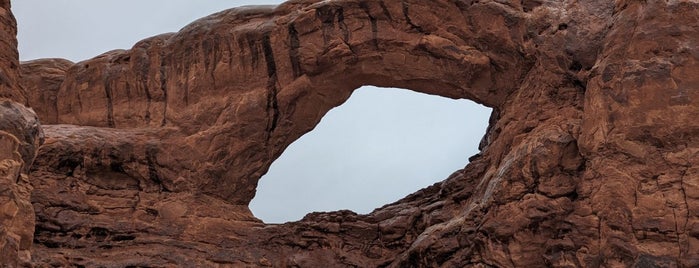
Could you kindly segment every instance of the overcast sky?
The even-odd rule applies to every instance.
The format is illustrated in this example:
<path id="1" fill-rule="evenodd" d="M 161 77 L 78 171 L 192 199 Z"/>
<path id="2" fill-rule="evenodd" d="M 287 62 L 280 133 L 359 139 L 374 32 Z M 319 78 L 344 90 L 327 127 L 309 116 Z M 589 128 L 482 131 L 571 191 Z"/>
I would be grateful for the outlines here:
<path id="1" fill-rule="evenodd" d="M 250 203 L 253 214 L 267 222 L 274 223 L 297 220 L 309 212 L 349 209 L 363 214 L 444 179 L 467 164 L 468 157 L 477 153 L 478 143 L 485 130 L 490 110 L 467 100 L 455 100 L 398 89 L 363 87 L 356 91 L 347 103 L 329 112 L 315 129 L 291 145 L 259 183 L 257 197 Z M 224 0 L 16 0 L 11 3 L 18 22 L 20 60 L 52 57 L 64 58 L 78 62 L 113 49 L 128 49 L 137 41 L 157 34 L 176 31 L 195 19 L 229 8 L 244 5 L 278 4 L 282 1 Z"/>

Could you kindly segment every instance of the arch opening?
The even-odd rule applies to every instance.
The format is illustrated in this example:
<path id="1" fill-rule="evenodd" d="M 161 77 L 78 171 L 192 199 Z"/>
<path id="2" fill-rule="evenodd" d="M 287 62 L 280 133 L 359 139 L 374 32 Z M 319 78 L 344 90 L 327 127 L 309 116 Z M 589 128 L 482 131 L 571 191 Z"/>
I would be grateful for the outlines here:
<path id="1" fill-rule="evenodd" d="M 348 209 L 358 213 L 369 213 L 374 209 L 398 200 L 420 189 L 446 179 L 451 173 L 464 167 L 468 162 L 468 158 L 478 152 L 478 145 L 487 127 L 491 109 L 466 99 L 457 100 L 401 89 L 366 86 L 356 90 L 345 103 L 328 112 L 314 129 L 291 144 L 271 166 L 269 170 L 259 181 L 255 198 L 250 202 L 250 208 L 255 216 L 268 223 L 280 223 L 298 220 L 310 212 Z"/>

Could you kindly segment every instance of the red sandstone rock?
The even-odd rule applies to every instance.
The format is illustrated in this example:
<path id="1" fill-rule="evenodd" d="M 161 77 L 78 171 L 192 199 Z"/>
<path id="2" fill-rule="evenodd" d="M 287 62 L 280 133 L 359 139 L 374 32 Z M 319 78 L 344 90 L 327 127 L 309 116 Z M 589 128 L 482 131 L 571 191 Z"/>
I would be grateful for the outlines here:
<path id="1" fill-rule="evenodd" d="M 34 211 L 30 202 L 30 195 L 32 188 L 27 174 L 36 154 L 37 150 L 43 139 L 43 135 L 36 116 L 32 111 L 17 103 L 4 99 L 0 99 L 0 259 L 3 265 L 15 266 L 28 264 L 31 260 L 30 251 L 33 239 L 35 219 Z"/>
<path id="2" fill-rule="evenodd" d="M 300 1 L 273 7 L 242 8 L 225 11 L 198 20 L 177 33 L 156 36 L 137 43 L 132 49 L 108 52 L 93 59 L 73 64 L 58 60 L 32 61 L 21 66 L 27 99 L 53 125 L 44 127 L 47 137 L 31 173 L 36 224 L 32 261 L 37 265 L 121 267 L 125 266 L 422 267 L 630 267 L 693 267 L 699 265 L 699 124 L 693 120 L 699 116 L 699 49 L 699 4 L 686 1 L 561 1 L 421 1 L 358 0 Z M 355 88 L 367 84 L 398 87 L 454 98 L 469 98 L 495 109 L 479 155 L 449 178 L 363 216 L 347 211 L 308 214 L 301 222 L 265 226 L 246 209 L 260 177 L 290 143 L 313 128 L 328 110 L 344 102 Z"/>
<path id="3" fill-rule="evenodd" d="M 0 40 L 2 40 L 0 43 L 0 66 L 0 98 L 12 99 L 22 104 L 26 104 L 27 100 L 21 85 L 18 74 L 19 64 L 16 35 L 17 31 L 15 18 L 11 12 L 9 0 L 0 0 Z"/>
<path id="4" fill-rule="evenodd" d="M 10 11 L 10 1 L 2 0 L 0 4 L 0 151 L 0 264 L 4 267 L 16 267 L 20 265 L 29 265 L 31 261 L 30 251 L 32 244 L 34 228 L 34 213 L 30 199 L 31 186 L 27 174 L 43 138 L 43 134 L 36 116 L 31 110 L 23 106 L 27 101 L 19 77 L 19 65 L 17 48 L 15 19 Z"/>
<path id="5" fill-rule="evenodd" d="M 73 65 L 73 62 L 62 59 L 41 59 L 21 63 L 20 72 L 26 92 L 28 102 L 34 104 L 32 107 L 40 118 L 43 124 L 54 124 L 58 123 L 57 103 L 57 97 L 58 91 L 65 78 L 65 73 L 68 68 Z"/>

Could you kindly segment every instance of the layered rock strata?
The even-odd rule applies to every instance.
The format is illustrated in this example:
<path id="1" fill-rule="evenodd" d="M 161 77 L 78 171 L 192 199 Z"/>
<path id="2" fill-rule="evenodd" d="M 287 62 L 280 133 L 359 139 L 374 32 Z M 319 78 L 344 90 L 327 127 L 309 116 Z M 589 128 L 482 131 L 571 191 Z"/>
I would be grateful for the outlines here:
<path id="1" fill-rule="evenodd" d="M 699 117 L 699 48 L 699 4 L 689 1 L 478 1 L 347 0 L 311 1 L 299 0 L 272 7 L 248 7 L 228 10 L 200 19 L 179 31 L 142 40 L 129 50 L 111 51 L 85 62 L 73 63 L 56 59 L 32 61 L 21 65 L 26 101 L 51 125 L 45 126 L 46 140 L 31 171 L 32 199 L 37 218 L 32 259 L 37 266 L 133 266 L 416 267 L 540 267 L 691 267 L 699 265 L 699 162 L 699 124 L 692 119 Z M 302 221 L 270 226 L 254 218 L 247 207 L 260 177 L 289 144 L 313 128 L 328 110 L 343 103 L 357 87 L 364 85 L 399 87 L 452 98 L 467 98 L 495 109 L 479 155 L 447 179 L 364 216 L 347 211 L 308 214 Z"/>

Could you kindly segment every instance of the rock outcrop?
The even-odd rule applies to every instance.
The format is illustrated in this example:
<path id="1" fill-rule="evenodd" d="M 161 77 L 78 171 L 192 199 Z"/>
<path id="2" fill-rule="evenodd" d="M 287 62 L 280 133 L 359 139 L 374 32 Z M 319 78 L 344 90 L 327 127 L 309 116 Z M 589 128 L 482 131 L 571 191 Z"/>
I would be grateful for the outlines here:
<path id="1" fill-rule="evenodd" d="M 0 258 L 2 263 L 14 267 L 18 265 L 25 265 L 31 262 L 30 251 L 33 239 L 35 220 L 34 210 L 30 201 L 30 195 L 32 188 L 27 174 L 43 137 L 37 116 L 29 109 L 18 103 L 5 99 L 0 99 Z"/>
<path id="2" fill-rule="evenodd" d="M 16 21 L 10 9 L 11 5 L 9 0 L 0 0 L 0 40 L 3 40 L 0 43 L 0 66 L 0 98 L 11 99 L 25 105 L 27 100 L 18 77 L 19 61 L 19 56 L 17 48 L 17 41 L 16 37 L 17 33 Z"/>
<path id="3" fill-rule="evenodd" d="M 32 255 L 34 265 L 101 267 L 147 266 L 400 267 L 627 267 L 693 267 L 699 265 L 699 123 L 693 120 L 699 116 L 699 4 L 691 1 L 531 1 L 293 0 L 279 6 L 235 8 L 200 19 L 179 31 L 142 40 L 129 50 L 115 50 L 78 64 L 55 58 L 22 63 L 22 84 L 28 91 L 20 95 L 50 124 L 43 127 L 46 137 L 31 171 L 32 201 L 37 216 Z M 364 216 L 347 211 L 308 214 L 302 221 L 270 226 L 255 219 L 247 208 L 260 177 L 289 144 L 313 128 L 327 111 L 345 101 L 361 85 L 391 86 L 454 98 L 467 98 L 495 109 L 480 150 L 470 163 L 447 179 Z"/>
<path id="4" fill-rule="evenodd" d="M 25 107 L 27 100 L 20 82 L 15 19 L 10 11 L 10 2 L 3 0 L 0 4 L 0 69 L 0 265 L 12 267 L 30 265 L 31 261 L 30 251 L 33 239 L 35 215 L 30 200 L 31 185 L 27 175 L 43 137 L 37 116 L 32 110 Z"/>

